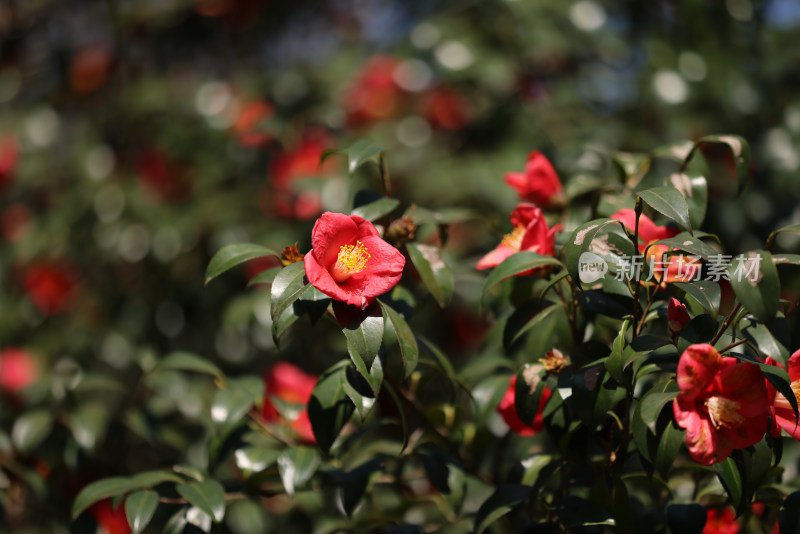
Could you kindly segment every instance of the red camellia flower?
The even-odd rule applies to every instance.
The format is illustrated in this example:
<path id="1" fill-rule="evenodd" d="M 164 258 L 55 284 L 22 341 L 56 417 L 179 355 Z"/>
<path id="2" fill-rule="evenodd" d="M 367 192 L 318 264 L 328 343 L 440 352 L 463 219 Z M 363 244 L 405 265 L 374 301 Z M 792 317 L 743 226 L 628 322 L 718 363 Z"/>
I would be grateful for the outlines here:
<path id="1" fill-rule="evenodd" d="M 422 102 L 422 114 L 430 124 L 436 127 L 448 130 L 460 130 L 469 123 L 472 111 L 470 102 L 461 94 L 445 87 L 439 87 L 424 96 Z"/>
<path id="2" fill-rule="evenodd" d="M 686 430 L 687 445 L 692 458 L 700 464 L 709 465 L 725 460 L 734 449 L 741 449 L 755 444 L 764 436 L 768 423 L 769 403 L 765 380 L 758 366 L 729 357 L 723 357 L 710 344 L 696 344 L 688 347 L 679 360 L 677 372 L 677 380 L 680 391 L 673 403 L 673 411 L 677 424 Z"/>
<path id="3" fill-rule="evenodd" d="M 675 298 L 671 298 L 668 305 L 668 322 L 669 330 L 674 333 L 682 331 L 686 324 L 691 319 L 685 304 L 682 303 Z"/>
<path id="4" fill-rule="evenodd" d="M 794 412 L 789 402 L 783 394 L 777 391 L 771 383 L 765 380 L 765 385 L 771 402 L 770 411 L 772 416 L 770 433 L 774 437 L 779 437 L 781 428 L 797 440 L 800 440 L 800 426 L 796 421 Z M 796 398 L 800 403 L 800 349 L 792 354 L 788 361 L 788 372 L 791 383 L 791 388 Z M 771 358 L 767 358 L 766 363 L 784 368 L 780 363 Z"/>
<path id="5" fill-rule="evenodd" d="M 312 232 L 312 249 L 304 258 L 305 273 L 310 283 L 323 293 L 336 300 L 365 309 L 376 297 L 388 291 L 398 283 L 402 275 L 405 259 L 398 250 L 380 238 L 377 230 L 373 224 L 359 216 L 325 212 L 316 222 Z"/>
<path id="6" fill-rule="evenodd" d="M 272 105 L 265 101 L 261 100 L 257 100 L 244 105 L 239 114 L 233 126 L 233 129 L 240 143 L 246 147 L 256 147 L 261 146 L 269 142 L 273 137 L 269 132 L 263 131 L 259 128 L 262 124 L 272 118 L 274 114 L 274 109 Z"/>
<path id="7" fill-rule="evenodd" d="M 15 347 L 0 350 L 0 389 L 7 393 L 14 394 L 34 382 L 37 378 L 39 373 L 37 365 L 34 358 L 27 350 Z"/>
<path id="8" fill-rule="evenodd" d="M 343 99 L 343 106 L 347 116 L 347 123 L 355 125 L 376 122 L 392 117 L 398 112 L 403 92 L 394 79 L 394 73 L 399 64 L 398 60 L 390 56 L 381 55 L 373 57 L 365 63 L 361 71 L 356 77 L 354 83 L 346 92 Z"/>
<path id="9" fill-rule="evenodd" d="M 645 248 L 652 242 L 673 237 L 679 233 L 677 229 L 666 226 L 661 226 L 657 225 L 646 215 L 642 214 L 639 218 L 639 229 L 638 233 L 640 240 L 644 242 L 639 244 L 639 252 L 644 252 Z M 619 210 L 609 218 L 621 221 L 629 230 L 634 231 L 636 223 L 636 214 L 635 210 L 628 208 Z"/>
<path id="10" fill-rule="evenodd" d="M 517 191 L 523 200 L 547 207 L 561 205 L 564 200 L 562 184 L 555 170 L 549 160 L 540 151 L 532 151 L 529 155 L 523 172 L 510 172 L 505 175 L 505 182 L 511 187 Z"/>
<path id="11" fill-rule="evenodd" d="M 537 433 L 543 429 L 544 425 L 542 414 L 543 409 L 551 395 L 551 391 L 545 387 L 542 392 L 537 411 L 531 425 L 525 424 L 518 416 L 515 405 L 515 390 L 517 377 L 514 374 L 510 379 L 508 387 L 503 398 L 498 407 L 498 411 L 511 430 L 522 436 L 531 436 Z"/>
<path id="12" fill-rule="evenodd" d="M 493 250 L 486 255 L 477 263 L 476 268 L 480 270 L 496 267 L 511 255 L 521 251 L 532 251 L 541 255 L 552 256 L 554 252 L 555 233 L 560 229 L 560 225 L 549 228 L 543 214 L 542 210 L 533 204 L 523 203 L 518 205 L 511 214 L 510 218 L 513 228 L 512 232 L 504 236 L 500 244 Z M 519 276 L 530 274 L 531 270 L 517 275 Z"/>
<path id="13" fill-rule="evenodd" d="M 78 278 L 72 267 L 63 262 L 54 262 L 40 261 L 27 267 L 23 274 L 23 283 L 27 296 L 41 313 L 47 316 L 52 316 L 62 311 L 70 306 L 78 292 L 79 286 Z"/>
<path id="14" fill-rule="evenodd" d="M 18 144 L 15 138 L 10 136 L 0 138 L 0 187 L 1 187 L 10 181 L 18 158 Z"/>
<path id="15" fill-rule="evenodd" d="M 735 513 L 731 507 L 726 507 L 721 509 L 717 508 L 707 508 L 707 519 L 702 534 L 737 534 L 741 529 L 740 525 L 736 522 Z"/>
<path id="16" fill-rule="evenodd" d="M 302 369 L 288 362 L 277 362 L 264 377 L 265 389 L 265 396 L 262 411 L 263 418 L 269 422 L 278 422 L 284 420 L 272 401 L 273 397 L 285 403 L 304 406 L 290 421 L 291 426 L 298 435 L 305 441 L 311 443 L 316 443 L 306 407 L 317 381 L 317 376 L 306 374 Z"/>
<path id="17" fill-rule="evenodd" d="M 125 509 L 121 502 L 114 510 L 112 508 L 110 499 L 105 499 L 96 503 L 90 508 L 90 512 L 97 522 L 98 528 L 98 534 L 130 534 L 131 530 L 127 520 Z"/>

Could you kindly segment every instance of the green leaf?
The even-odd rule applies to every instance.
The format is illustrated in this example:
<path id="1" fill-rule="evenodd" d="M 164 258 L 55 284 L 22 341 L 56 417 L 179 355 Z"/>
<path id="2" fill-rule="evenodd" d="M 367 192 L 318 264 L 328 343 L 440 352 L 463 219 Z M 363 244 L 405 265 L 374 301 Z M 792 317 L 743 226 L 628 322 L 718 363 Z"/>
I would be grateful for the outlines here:
<path id="1" fill-rule="evenodd" d="M 248 281 L 247 286 L 248 288 L 253 286 L 260 285 L 269 285 L 273 283 L 274 279 L 281 270 L 279 264 L 273 267 L 258 274 L 254 276 Z"/>
<path id="2" fill-rule="evenodd" d="M 701 227 L 706 214 L 708 199 L 708 189 L 706 177 L 700 175 L 685 173 L 675 173 L 668 178 L 671 185 L 683 195 L 688 205 L 690 222 L 693 228 L 697 228 Z"/>
<path id="3" fill-rule="evenodd" d="M 748 316 L 743 318 L 739 323 L 742 335 L 750 342 L 757 346 L 759 351 L 766 356 L 770 357 L 785 366 L 787 365 L 789 354 L 788 350 L 781 344 L 776 339 L 765 325 Z"/>
<path id="4" fill-rule="evenodd" d="M 83 404 L 70 415 L 69 422 L 69 426 L 77 443 L 83 448 L 89 450 L 93 450 L 104 437 L 108 425 L 109 415 L 107 409 L 103 406 L 96 403 Z"/>
<path id="5" fill-rule="evenodd" d="M 668 239 L 662 239 L 653 244 L 663 245 L 683 251 L 693 255 L 698 256 L 704 259 L 708 259 L 719 255 L 719 253 L 704 242 L 698 236 L 693 236 L 687 232 L 682 232 Z"/>
<path id="6" fill-rule="evenodd" d="M 668 218 L 687 230 L 691 231 L 692 227 L 689 217 L 689 207 L 685 198 L 678 190 L 673 187 L 657 187 L 637 192 L 637 195 L 654 210 L 664 215 Z"/>
<path id="7" fill-rule="evenodd" d="M 315 449 L 308 447 L 293 447 L 286 450 L 278 459 L 278 468 L 285 490 L 290 496 L 294 495 L 296 489 L 309 481 L 316 472 L 320 462 L 319 455 Z"/>
<path id="8" fill-rule="evenodd" d="M 158 505 L 158 495 L 155 491 L 149 490 L 142 490 L 133 493 L 127 497 L 125 504 L 125 510 L 128 522 L 131 528 L 133 534 L 140 534 L 149 523 L 153 516 Z"/>
<path id="9" fill-rule="evenodd" d="M 211 409 L 211 417 L 215 423 L 223 425 L 241 420 L 253 406 L 262 401 L 264 396 L 264 387 L 263 382 L 260 378 L 251 376 L 237 379 L 233 379 L 228 382 L 225 389 L 217 390 Z"/>
<path id="10" fill-rule="evenodd" d="M 650 168 L 651 162 L 650 156 L 646 154 L 622 152 L 616 152 L 612 153 L 612 161 L 616 163 L 623 172 L 625 179 L 625 183 L 627 187 L 635 187 L 645 175 Z"/>
<path id="11" fill-rule="evenodd" d="M 495 285 L 504 280 L 511 277 L 530 270 L 545 267 L 556 267 L 563 269 L 563 265 L 558 259 L 529 251 L 522 251 L 510 256 L 499 265 L 491 270 L 484 284 L 483 291 L 484 298 L 489 290 Z"/>
<path id="12" fill-rule="evenodd" d="M 418 344 L 413 332 L 403 317 L 395 310 L 390 306 L 378 300 L 383 313 L 384 319 L 390 323 L 395 332 L 403 361 L 404 378 L 408 378 L 413 372 L 417 365 L 419 357 L 419 349 Z"/>
<path id="13" fill-rule="evenodd" d="M 721 292 L 719 284 L 711 281 L 700 280 L 692 283 L 682 282 L 677 282 L 673 284 L 677 288 L 681 289 L 697 301 L 700 306 L 711 314 L 713 320 L 716 321 L 717 316 L 721 300 Z"/>
<path id="14" fill-rule="evenodd" d="M 589 252 L 595 239 L 608 232 L 607 227 L 615 225 L 621 229 L 625 226 L 618 220 L 607 218 L 601 218 L 584 223 L 573 231 L 565 245 L 564 250 L 564 262 L 569 273 L 573 280 L 577 283 L 579 282 L 580 257 L 585 252 Z"/>
<path id="15" fill-rule="evenodd" d="M 224 247 L 213 256 L 207 268 L 205 276 L 205 284 L 207 284 L 216 277 L 235 266 L 253 259 L 268 256 L 278 256 L 278 253 L 271 249 L 259 245 L 246 243 L 228 245 Z"/>
<path id="16" fill-rule="evenodd" d="M 237 467 L 243 471 L 248 476 L 263 471 L 275 463 L 281 452 L 281 451 L 260 446 L 248 446 L 235 451 L 234 456 Z"/>
<path id="17" fill-rule="evenodd" d="M 32 451 L 49 436 L 53 423 L 53 415 L 51 411 L 44 408 L 27 411 L 15 420 L 11 432 L 11 436 L 12 442 L 17 449 L 24 453 Z"/>
<path id="18" fill-rule="evenodd" d="M 346 149 L 348 161 L 348 172 L 352 174 L 358 167 L 369 161 L 378 162 L 378 157 L 384 150 L 384 148 L 364 139 L 362 139 L 355 142 Z"/>
<path id="19" fill-rule="evenodd" d="M 784 232 L 788 232 L 796 234 L 800 234 L 800 223 L 781 228 L 774 231 L 769 235 L 765 245 L 765 250 L 771 250 L 774 241 L 778 234 Z"/>
<path id="20" fill-rule="evenodd" d="M 520 485 L 501 485 L 496 490 L 480 507 L 475 518 L 475 532 L 479 534 L 501 517 L 507 514 L 514 508 L 526 500 L 528 493 L 528 487 Z"/>
<path id="21" fill-rule="evenodd" d="M 658 444 L 654 461 L 654 466 L 657 472 L 666 480 L 668 480 L 668 474 L 671 468 L 674 466 L 675 460 L 680 450 L 681 446 L 685 441 L 685 431 L 679 427 L 674 421 L 670 421 L 658 435 Z"/>
<path id="22" fill-rule="evenodd" d="M 190 371 L 204 373 L 215 377 L 219 382 L 225 382 L 225 376 L 221 370 L 215 365 L 204 358 L 188 352 L 173 352 L 160 361 L 150 373 L 155 374 L 161 371 L 168 370 Z"/>
<path id="23" fill-rule="evenodd" d="M 288 328 L 292 324 L 297 320 L 298 316 L 295 312 L 293 304 L 307 291 L 314 286 L 305 283 L 305 272 L 303 262 L 295 262 L 284 268 L 275 276 L 271 288 L 271 310 L 273 339 L 277 341 Z"/>
<path id="24" fill-rule="evenodd" d="M 193 482 L 186 484 L 181 484 L 176 486 L 176 491 L 191 504 L 210 516 L 218 523 L 224 518 L 225 510 L 225 497 L 224 490 L 221 484 L 215 480 L 208 479 L 202 482 Z"/>
<path id="25" fill-rule="evenodd" d="M 114 496 L 121 495 L 138 488 L 138 486 L 132 479 L 124 477 L 113 477 L 99 480 L 87 486 L 80 491 L 73 504 L 71 517 L 74 520 L 87 508 L 96 502 Z"/>
<path id="26" fill-rule="evenodd" d="M 346 473 L 342 478 L 341 483 L 342 503 L 345 513 L 350 517 L 369 486 L 369 484 L 379 473 L 382 467 L 380 459 L 375 459 L 366 462 Z"/>
<path id="27" fill-rule="evenodd" d="M 611 377 L 620 385 L 625 385 L 623 370 L 623 354 L 626 344 L 625 335 L 630 323 L 630 319 L 625 319 L 615 340 L 612 345 L 612 350 L 605 363 L 606 369 Z"/>
<path id="28" fill-rule="evenodd" d="M 444 308 L 448 303 L 453 295 L 454 285 L 453 275 L 441 256 L 441 252 L 439 248 L 433 246 L 416 243 L 408 243 L 406 247 L 410 258 L 425 285 L 440 306 Z"/>
<path id="29" fill-rule="evenodd" d="M 568 495 L 559 501 L 556 512 L 560 522 L 566 528 L 571 530 L 577 527 L 592 525 L 614 525 L 614 519 L 609 512 L 599 505 L 585 499 L 572 495 Z"/>
<path id="30" fill-rule="evenodd" d="M 381 197 L 381 198 L 367 204 L 354 208 L 350 214 L 359 216 L 369 221 L 374 221 L 392 212 L 401 202 L 397 199 L 386 197 Z"/>
<path id="31" fill-rule="evenodd" d="M 640 404 L 641 406 L 641 414 L 642 420 L 646 422 L 648 427 L 654 435 L 656 432 L 656 423 L 661 412 L 665 405 L 669 403 L 677 397 L 678 391 L 662 392 L 652 390 L 645 395 Z"/>
<path id="32" fill-rule="evenodd" d="M 735 171 L 735 178 L 737 182 L 737 193 L 741 191 L 748 182 L 750 174 L 750 149 L 748 143 L 743 137 L 736 135 L 708 135 L 696 141 L 685 161 L 688 162 L 697 150 L 707 145 L 724 145 L 729 150 L 732 157 Z M 728 173 L 727 165 L 722 165 Z"/>
<path id="33" fill-rule="evenodd" d="M 742 478 L 735 461 L 730 456 L 723 461 L 714 465 L 713 469 L 723 486 L 738 514 L 742 512 L 744 507 Z"/>
<path id="34" fill-rule="evenodd" d="M 154 470 L 139 473 L 135 475 L 130 479 L 136 488 L 150 488 L 164 482 L 183 483 L 184 479 L 181 477 L 170 471 L 162 470 Z"/>
<path id="35" fill-rule="evenodd" d="M 317 443 L 323 451 L 327 454 L 344 426 L 350 420 L 355 407 L 345 391 L 346 371 L 350 363 L 346 360 L 342 360 L 320 375 L 307 406 L 308 414 Z"/>
<path id="36" fill-rule="evenodd" d="M 381 363 L 377 356 L 382 344 L 384 327 L 384 320 L 382 315 L 374 315 L 370 314 L 356 325 L 348 325 L 342 329 L 347 341 L 348 351 L 359 373 L 367 380 L 376 396 L 383 378 Z"/>
<path id="37" fill-rule="evenodd" d="M 514 404 L 517 415 L 526 425 L 531 426 L 539 408 L 541 398 L 545 385 L 545 380 L 543 380 L 544 368 L 540 364 L 539 368 L 532 368 L 530 364 L 527 364 L 518 371 L 515 389 L 515 400 Z M 533 389 L 527 382 L 526 374 L 535 373 L 531 380 L 535 382 Z"/>
<path id="38" fill-rule="evenodd" d="M 780 291 L 780 284 L 777 271 L 770 253 L 764 250 L 756 250 L 732 258 L 727 270 L 729 280 L 737 297 L 748 311 L 757 319 L 768 326 L 771 325 L 779 307 Z"/>

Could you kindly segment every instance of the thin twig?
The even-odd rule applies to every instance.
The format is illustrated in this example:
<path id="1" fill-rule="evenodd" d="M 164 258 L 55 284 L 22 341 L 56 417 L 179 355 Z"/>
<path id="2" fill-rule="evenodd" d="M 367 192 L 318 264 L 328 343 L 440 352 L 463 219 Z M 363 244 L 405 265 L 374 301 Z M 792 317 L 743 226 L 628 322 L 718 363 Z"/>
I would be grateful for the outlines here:
<path id="1" fill-rule="evenodd" d="M 737 303 L 736 307 L 733 309 L 723 324 L 710 343 L 712 346 L 717 343 L 727 329 L 731 322 L 738 312 L 741 307 L 741 303 Z"/>

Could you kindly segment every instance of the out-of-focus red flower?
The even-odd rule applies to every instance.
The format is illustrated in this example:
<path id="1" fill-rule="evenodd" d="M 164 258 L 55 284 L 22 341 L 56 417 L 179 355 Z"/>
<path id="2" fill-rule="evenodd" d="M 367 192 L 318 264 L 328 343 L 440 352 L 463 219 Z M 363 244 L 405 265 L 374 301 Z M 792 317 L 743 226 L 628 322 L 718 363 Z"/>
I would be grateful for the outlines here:
<path id="1" fill-rule="evenodd" d="M 91 46 L 79 51 L 73 56 L 70 68 L 70 85 L 74 93 L 83 95 L 95 92 L 105 84 L 111 67 L 112 57 L 108 49 L 102 46 Z"/>
<path id="2" fill-rule="evenodd" d="M 472 114 L 472 108 L 469 101 L 461 94 L 451 89 L 439 87 L 426 94 L 422 100 L 422 116 L 433 126 L 448 130 L 458 130 L 464 128 L 470 121 Z"/>
<path id="3" fill-rule="evenodd" d="M 639 244 L 639 252 L 644 252 L 646 247 L 652 242 L 673 237 L 679 233 L 677 229 L 666 226 L 661 226 L 657 225 L 646 215 L 642 214 L 639 218 L 639 229 L 638 234 L 641 242 Z M 621 221 L 625 227 L 634 232 L 636 223 L 636 214 L 635 210 L 628 208 L 619 210 L 609 218 Z"/>
<path id="4" fill-rule="evenodd" d="M 112 509 L 110 499 L 104 499 L 91 506 L 90 512 L 98 524 L 98 533 L 103 534 L 130 534 L 131 530 L 128 523 L 124 507 L 121 502 L 115 509 Z"/>
<path id="5" fill-rule="evenodd" d="M 310 283 L 319 290 L 334 299 L 364 309 L 378 296 L 392 289 L 402 277 L 405 259 L 397 249 L 381 239 L 374 225 L 359 216 L 325 212 L 317 221 L 312 232 L 312 249 L 304 258 L 305 271 Z"/>
<path id="6" fill-rule="evenodd" d="M 680 391 L 673 403 L 673 411 L 677 424 L 686 430 L 687 445 L 692 458 L 700 464 L 709 465 L 725 460 L 734 449 L 741 449 L 756 444 L 764 435 L 768 427 L 769 402 L 764 376 L 757 365 L 722 356 L 710 344 L 696 344 L 688 347 L 679 360 L 677 372 L 677 380 Z"/>
<path id="7" fill-rule="evenodd" d="M 233 129 L 239 141 L 243 146 L 250 147 L 257 147 L 268 143 L 274 137 L 270 133 L 262 130 L 261 125 L 274 116 L 274 109 L 272 105 L 262 99 L 244 104 L 233 126 Z"/>
<path id="8" fill-rule="evenodd" d="M 342 105 L 345 111 L 348 123 L 352 125 L 358 125 L 376 122 L 395 116 L 399 110 L 403 93 L 394 78 L 394 73 L 400 62 L 395 57 L 380 55 L 369 59 L 364 65 L 352 84 L 344 94 Z"/>
<path id="9" fill-rule="evenodd" d="M 510 218 L 513 228 L 512 232 L 505 235 L 498 246 L 479 260 L 476 266 L 478 270 L 493 268 L 497 266 L 510 256 L 521 251 L 530 251 L 547 256 L 552 256 L 554 252 L 555 233 L 560 229 L 560 224 L 549 229 L 542 210 L 533 204 L 523 203 L 518 205 L 511 214 Z M 527 271 L 516 275 L 521 276 L 529 274 L 534 271 Z"/>
<path id="10" fill-rule="evenodd" d="M 32 216 L 28 207 L 20 203 L 11 204 L 0 216 L 0 231 L 6 241 L 13 243 L 18 241 L 25 237 L 30 229 Z"/>
<path id="11" fill-rule="evenodd" d="M 729 507 L 721 508 L 707 508 L 707 519 L 702 534 L 737 534 L 742 529 L 736 521 L 733 509 Z"/>
<path id="12" fill-rule="evenodd" d="M 782 393 L 778 392 L 772 384 L 765 380 L 765 384 L 771 404 L 770 411 L 772 417 L 770 432 L 773 437 L 779 437 L 781 428 L 797 440 L 800 440 L 800 426 L 795 417 L 794 412 L 788 400 Z M 796 399 L 800 402 L 800 349 L 792 354 L 788 361 L 788 367 L 787 371 L 791 382 L 791 388 Z M 767 358 L 765 363 L 783 368 L 783 365 L 771 358 Z"/>
<path id="13" fill-rule="evenodd" d="M 7 393 L 14 394 L 34 382 L 37 378 L 39 374 L 39 368 L 33 356 L 26 350 L 22 348 L 12 347 L 0 350 L 0 389 Z"/>
<path id="14" fill-rule="evenodd" d="M 0 188 L 11 181 L 15 167 L 17 163 L 19 150 L 17 140 L 12 136 L 0 137 Z"/>
<path id="15" fill-rule="evenodd" d="M 136 162 L 136 167 L 140 174 L 139 182 L 143 192 L 151 201 L 158 202 L 166 200 L 176 202 L 184 201 L 190 196 L 193 188 L 190 177 L 182 166 L 169 161 L 159 149 L 151 148 L 138 155 Z"/>
<path id="16" fill-rule="evenodd" d="M 279 216 L 304 220 L 309 220 L 319 215 L 322 210 L 320 194 L 316 189 L 302 189 L 302 179 L 324 176 L 330 172 L 334 163 L 331 159 L 321 165 L 320 160 L 324 151 L 332 147 L 333 143 L 328 133 L 317 130 L 310 130 L 304 134 L 298 145 L 275 157 L 269 168 L 270 186 L 262 192 L 261 204 L 263 212 L 270 213 L 274 210 Z"/>
<path id="17" fill-rule="evenodd" d="M 682 331 L 688 321 L 691 319 L 685 304 L 682 303 L 674 297 L 670 299 L 668 306 L 668 322 L 669 330 L 674 333 Z"/>
<path id="18" fill-rule="evenodd" d="M 519 417 L 516 410 L 515 401 L 516 375 L 512 375 L 506 392 L 498 407 L 498 411 L 511 430 L 522 436 L 533 436 L 544 428 L 544 424 L 542 412 L 551 395 L 551 391 L 545 387 L 542 392 L 537 411 L 531 425 L 525 424 Z"/>
<path id="19" fill-rule="evenodd" d="M 305 442 L 316 443 L 306 407 L 310 399 L 317 380 L 317 376 L 306 374 L 302 369 L 288 362 L 278 362 L 267 372 L 264 379 L 265 387 L 265 396 L 262 411 L 263 418 L 269 422 L 279 422 L 285 420 L 276 408 L 272 399 L 273 397 L 285 403 L 304 406 L 288 421 L 292 428 Z"/>
<path id="20" fill-rule="evenodd" d="M 532 151 L 529 155 L 523 172 L 508 172 L 505 176 L 505 182 L 519 193 L 521 199 L 546 208 L 562 205 L 564 201 L 563 187 L 557 173 L 548 159 L 539 151 Z"/>
<path id="21" fill-rule="evenodd" d="M 55 315 L 68 308 L 73 302 L 79 290 L 79 280 L 77 274 L 72 266 L 65 262 L 59 262 L 39 261 L 28 266 L 23 273 L 23 285 L 27 296 L 40 312 L 47 316 Z"/>

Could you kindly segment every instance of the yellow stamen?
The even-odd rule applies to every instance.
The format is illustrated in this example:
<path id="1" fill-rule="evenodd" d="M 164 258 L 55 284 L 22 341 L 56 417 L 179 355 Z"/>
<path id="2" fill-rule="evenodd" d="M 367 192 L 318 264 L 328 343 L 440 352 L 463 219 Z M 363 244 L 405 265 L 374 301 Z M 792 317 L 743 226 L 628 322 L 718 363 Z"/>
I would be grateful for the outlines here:
<path id="1" fill-rule="evenodd" d="M 714 427 L 718 429 L 724 426 L 729 428 L 736 425 L 742 424 L 746 419 L 737 412 L 741 406 L 738 402 L 718 396 L 712 396 L 704 403 L 707 408 L 709 416 Z"/>
<path id="2" fill-rule="evenodd" d="M 786 397 L 779 392 L 775 395 L 774 406 L 777 408 L 783 408 L 791 410 L 792 409 L 791 405 Z M 791 383 L 791 387 L 798 403 L 800 403 L 800 379 Z"/>
<path id="3" fill-rule="evenodd" d="M 500 243 L 517 251 L 521 249 L 522 242 L 525 231 L 525 226 L 520 225 L 515 227 L 511 233 L 505 235 Z"/>
<path id="4" fill-rule="evenodd" d="M 352 275 L 361 271 L 366 267 L 367 263 L 371 256 L 366 247 L 358 240 L 355 245 L 350 244 L 341 246 L 337 259 L 331 270 L 331 275 L 336 282 L 340 283 L 346 280 Z"/>

